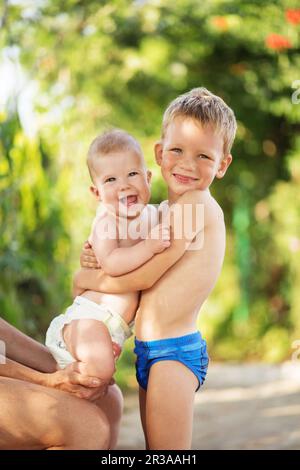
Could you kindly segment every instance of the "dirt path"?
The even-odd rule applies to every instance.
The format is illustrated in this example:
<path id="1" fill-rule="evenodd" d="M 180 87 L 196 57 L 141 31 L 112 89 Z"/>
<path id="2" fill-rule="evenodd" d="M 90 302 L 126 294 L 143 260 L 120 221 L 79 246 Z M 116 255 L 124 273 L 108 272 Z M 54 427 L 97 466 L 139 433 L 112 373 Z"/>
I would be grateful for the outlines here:
<path id="1" fill-rule="evenodd" d="M 225 365 L 217 364 L 211 365 L 209 371 L 205 385 L 201 391 L 196 394 L 193 442 L 193 449 L 300 449 L 300 363 L 275 365 L 254 364 L 240 365 Z M 121 430 L 118 449 L 144 449 L 144 442 L 139 418 L 137 393 L 125 396 L 125 410 Z"/>

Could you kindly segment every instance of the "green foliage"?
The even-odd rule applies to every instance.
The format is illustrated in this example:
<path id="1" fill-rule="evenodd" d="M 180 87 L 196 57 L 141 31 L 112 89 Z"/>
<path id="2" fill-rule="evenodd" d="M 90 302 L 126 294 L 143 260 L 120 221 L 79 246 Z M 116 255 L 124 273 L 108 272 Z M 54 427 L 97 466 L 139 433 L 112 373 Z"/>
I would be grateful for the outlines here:
<path id="1" fill-rule="evenodd" d="M 119 386 L 124 390 L 136 389 L 138 385 L 135 376 L 134 364 L 135 362 L 135 356 L 133 352 L 134 346 L 134 342 L 132 337 L 131 339 L 127 341 L 126 345 L 118 362 L 117 371 L 115 375 L 115 379 Z"/>
<path id="2" fill-rule="evenodd" d="M 164 108 L 171 99 L 190 88 L 203 85 L 224 98 L 235 111 L 239 127 L 233 152 L 234 160 L 224 180 L 213 184 L 212 192 L 224 210 L 227 224 L 228 241 L 224 270 L 213 294 L 203 308 L 199 324 L 208 337 L 212 358 L 234 360 L 251 359 L 280 360 L 291 357 L 291 341 L 300 335 L 300 323 L 298 315 L 300 270 L 300 204 L 298 187 L 300 176 L 299 104 L 292 102 L 295 81 L 300 79 L 299 35 L 300 31 L 298 2 L 291 0 L 264 1 L 216 0 L 201 2 L 195 0 L 109 1 L 57 0 L 37 3 L 36 9 L 28 9 L 25 1 L 6 6 L 0 43 L 6 46 L 18 45 L 23 65 L 39 84 L 40 90 L 35 107 L 48 125 L 42 128 L 35 144 L 29 144 L 14 119 L 6 119 L 1 136 L 1 213 L 4 218 L 1 230 L 1 264 L 10 265 L 0 275 L 3 292 L 1 307 L 12 320 L 41 326 L 33 312 L 29 294 L 21 304 L 18 284 L 32 277 L 42 293 L 46 321 L 54 305 L 61 307 L 66 303 L 67 284 L 77 259 L 80 245 L 86 236 L 94 209 L 87 196 L 88 177 L 83 172 L 86 149 L 92 137 L 110 125 L 124 127 L 141 140 L 147 160 L 154 174 L 153 202 L 158 202 L 167 194 L 153 159 L 152 143 L 159 138 L 161 118 Z"/>
<path id="3" fill-rule="evenodd" d="M 0 239 L 0 309 L 5 318 L 17 326 L 38 337 L 43 333 L 51 317 L 66 301 L 66 295 L 68 291 L 68 267 L 67 263 L 69 239 L 64 225 L 62 196 L 57 189 L 55 171 L 51 166 L 51 157 L 45 144 L 40 140 L 32 140 L 25 136 L 16 114 L 1 115 L 0 136 L 0 188 L 1 192 L 0 207 L 1 232 Z"/>

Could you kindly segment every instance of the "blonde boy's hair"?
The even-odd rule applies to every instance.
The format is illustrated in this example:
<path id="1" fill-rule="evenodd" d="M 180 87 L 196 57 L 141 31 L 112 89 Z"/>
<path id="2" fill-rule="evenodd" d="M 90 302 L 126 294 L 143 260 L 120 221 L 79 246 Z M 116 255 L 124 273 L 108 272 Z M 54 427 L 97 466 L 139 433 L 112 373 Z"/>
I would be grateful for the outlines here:
<path id="1" fill-rule="evenodd" d="M 229 154 L 234 141 L 237 127 L 235 116 L 233 111 L 220 97 L 213 94 L 204 87 L 198 87 L 200 88 L 195 88 L 186 93 L 179 96 L 170 103 L 163 116 L 162 131 L 162 139 L 164 138 L 167 127 L 176 116 L 184 116 L 193 118 L 199 121 L 204 126 L 211 125 L 223 136 L 224 142 L 224 156 Z"/>
<path id="2" fill-rule="evenodd" d="M 94 164 L 95 160 L 100 157 L 104 155 L 109 155 L 110 153 L 126 151 L 130 150 L 134 152 L 143 156 L 141 147 L 135 138 L 125 131 L 118 129 L 112 129 L 114 130 L 107 131 L 100 135 L 95 138 L 92 142 L 89 148 L 87 156 L 87 163 L 89 171 L 92 181 L 94 180 L 95 173 Z"/>

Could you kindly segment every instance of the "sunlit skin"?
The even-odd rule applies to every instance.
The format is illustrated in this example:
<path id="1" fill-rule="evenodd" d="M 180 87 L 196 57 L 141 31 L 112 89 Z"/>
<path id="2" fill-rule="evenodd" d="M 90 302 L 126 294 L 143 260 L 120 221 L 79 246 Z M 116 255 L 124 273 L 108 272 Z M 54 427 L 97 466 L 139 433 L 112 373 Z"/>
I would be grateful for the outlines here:
<path id="1" fill-rule="evenodd" d="M 110 153 L 107 155 L 102 155 L 94 159 L 93 167 L 96 175 L 94 179 L 95 184 L 91 186 L 91 190 L 96 196 L 101 201 L 116 215 L 130 218 L 138 216 L 143 208 L 148 203 L 150 196 L 150 188 L 151 172 L 145 168 L 144 162 L 142 156 L 132 150 L 123 150 L 117 153 Z"/>
<path id="2" fill-rule="evenodd" d="M 135 329 L 137 340 L 148 341 L 180 337 L 197 331 L 197 319 L 200 309 L 214 287 L 222 267 L 225 250 L 225 227 L 222 209 L 211 195 L 209 190 L 214 178 L 223 178 L 232 160 L 231 154 L 224 154 L 224 137 L 211 126 L 203 126 L 196 119 L 179 116 L 174 118 L 165 131 L 164 138 L 155 145 L 155 157 L 168 188 L 169 200 L 164 204 L 180 206 L 201 204 L 205 210 L 203 223 L 193 243 L 197 248 L 193 250 L 187 249 L 187 239 L 172 239 L 171 247 L 155 257 L 133 272 L 118 278 L 111 278 L 98 271 L 89 270 L 80 272 L 76 280 L 81 288 L 91 288 L 108 292 L 120 293 L 135 289 L 143 290 L 135 322 Z M 160 361 L 151 366 L 147 391 L 140 388 L 140 411 L 147 447 L 151 449 L 190 449 L 192 434 L 194 394 L 198 384 L 197 377 L 186 367 L 178 361 Z M 90 263 L 92 254 L 90 250 L 87 254 Z M 171 228 L 174 232 L 175 223 Z M 203 243 L 197 244 L 202 239 Z"/>
<path id="3" fill-rule="evenodd" d="M 215 177 L 222 178 L 231 162 L 233 157 L 229 154 L 224 157 L 223 152 L 224 143 L 222 137 L 209 125 L 204 127 L 196 119 L 178 116 L 168 126 L 164 137 L 161 142 L 155 144 L 155 152 L 156 160 L 161 169 L 162 175 L 168 186 L 169 203 L 172 204 L 183 194 L 189 190 L 207 190 L 213 181 Z"/>
<path id="4" fill-rule="evenodd" d="M 170 246 L 169 227 L 163 228 L 156 223 L 159 237 L 152 238 L 151 225 L 147 222 L 152 221 L 151 214 L 155 212 L 156 222 L 158 217 L 155 209 L 148 206 L 150 195 L 150 184 L 151 173 L 146 169 L 143 156 L 131 148 L 105 154 L 95 154 L 91 156 L 90 163 L 94 184 L 90 189 L 101 203 L 101 210 L 96 215 L 89 239 L 97 257 L 99 263 L 106 273 L 117 276 L 128 273 L 141 266 L 156 254 L 162 251 Z M 115 370 L 115 363 L 121 353 L 124 339 L 131 334 L 128 326 L 134 318 L 138 304 L 139 296 L 138 291 L 115 295 L 89 290 L 80 292 L 82 298 L 93 302 L 94 304 L 85 303 L 80 318 L 73 318 L 62 327 L 62 334 L 68 351 L 74 360 L 69 366 L 78 369 L 80 373 L 97 377 L 109 384 Z M 62 368 L 67 364 L 65 360 L 62 364 L 59 352 L 50 340 L 48 346 Z M 114 312 L 120 319 L 114 318 L 114 326 L 109 327 L 103 318 L 104 308 L 107 322 L 108 312 Z M 139 225 L 140 231 L 138 237 L 133 237 L 133 231 L 129 229 L 136 221 Z M 90 315 L 88 309 L 95 309 L 98 305 L 102 306 L 98 311 L 98 319 Z M 77 299 L 76 306 L 70 306 L 78 311 L 77 305 L 84 299 Z M 46 337 L 52 338 L 52 333 Z M 131 223 L 126 224 L 129 218 Z M 53 327 L 51 323 L 49 330 Z M 125 225 L 125 234 L 123 229 Z"/>
<path id="5" fill-rule="evenodd" d="M 25 335 L 0 318 L 0 337 L 8 345 L 6 363 L 0 365 L 0 450 L 10 449 L 27 450 L 58 449 L 62 450 L 113 449 L 116 445 L 122 412 L 123 403 L 122 394 L 116 385 L 109 387 L 107 395 L 103 396 L 100 385 L 94 385 L 94 378 L 74 373 L 69 370 L 57 371 L 55 362 L 46 347 Z"/>

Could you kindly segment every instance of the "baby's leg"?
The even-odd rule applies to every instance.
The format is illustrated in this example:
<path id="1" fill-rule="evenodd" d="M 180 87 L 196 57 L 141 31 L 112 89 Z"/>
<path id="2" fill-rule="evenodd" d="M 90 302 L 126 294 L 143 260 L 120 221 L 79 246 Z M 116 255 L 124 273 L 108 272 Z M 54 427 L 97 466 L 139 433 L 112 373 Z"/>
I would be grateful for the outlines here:
<path id="1" fill-rule="evenodd" d="M 191 448 L 193 420 L 193 408 L 195 392 L 198 386 L 198 380 L 194 374 L 184 365 L 176 361 L 160 361 L 151 366 L 147 391 L 146 414 L 147 437 L 150 449 L 163 449 L 167 450 L 174 449 L 178 450 Z"/>
<path id="2" fill-rule="evenodd" d="M 110 334 L 104 323 L 100 321 L 92 319 L 82 319 L 78 320 L 74 320 L 69 324 L 65 325 L 63 333 L 64 340 L 68 350 L 78 362 L 77 366 L 82 374 L 101 378 L 103 380 L 109 382 L 115 371 L 115 363 L 112 342 Z"/>

